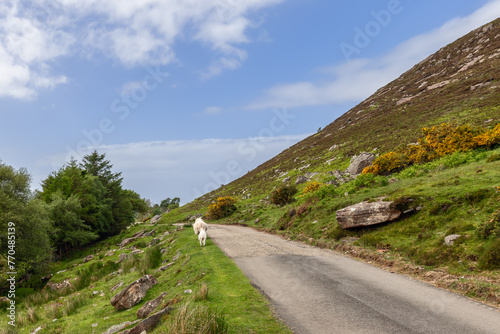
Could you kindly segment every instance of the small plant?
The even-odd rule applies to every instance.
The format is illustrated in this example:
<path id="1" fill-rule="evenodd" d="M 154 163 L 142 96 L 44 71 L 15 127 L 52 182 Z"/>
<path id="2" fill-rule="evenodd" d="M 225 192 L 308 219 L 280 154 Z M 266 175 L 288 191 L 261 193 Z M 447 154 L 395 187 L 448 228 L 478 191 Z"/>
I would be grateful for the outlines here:
<path id="1" fill-rule="evenodd" d="M 81 295 L 68 299 L 67 301 L 63 308 L 63 312 L 64 316 L 69 316 L 75 313 L 78 309 L 86 304 L 86 299 L 82 296 Z"/>
<path id="2" fill-rule="evenodd" d="M 156 268 L 160 266 L 162 262 L 162 256 L 160 247 L 156 246 L 155 247 L 149 248 L 145 251 L 145 255 L 143 260 L 140 262 L 141 268 L 141 273 L 146 274 L 147 270 Z"/>
<path id="3" fill-rule="evenodd" d="M 273 204 L 282 206 L 290 203 L 294 201 L 294 196 L 297 192 L 297 188 L 294 186 L 283 186 L 281 187 L 276 189 L 271 193 L 270 200 Z"/>
<path id="4" fill-rule="evenodd" d="M 204 281 L 200 286 L 199 290 L 195 292 L 194 297 L 194 301 L 199 301 L 206 300 L 208 297 L 208 286 Z"/>
<path id="5" fill-rule="evenodd" d="M 207 217 L 209 219 L 218 219 L 226 217 L 230 215 L 237 210 L 236 204 L 237 200 L 229 195 L 225 197 L 219 197 L 216 202 L 211 204 L 208 208 Z"/>
<path id="6" fill-rule="evenodd" d="M 495 154 L 491 154 L 487 159 L 486 162 L 492 162 L 499 161 L 500 159 L 500 154 L 496 153 L 493 153 Z"/>
<path id="7" fill-rule="evenodd" d="M 162 327 L 162 333 L 171 334 L 196 334 L 200 333 L 207 334 L 224 334 L 228 333 L 228 323 L 224 315 L 219 310 L 203 305 L 199 304 L 195 306 L 191 303 L 187 303 L 178 310 L 173 317 L 169 318 L 169 322 Z"/>

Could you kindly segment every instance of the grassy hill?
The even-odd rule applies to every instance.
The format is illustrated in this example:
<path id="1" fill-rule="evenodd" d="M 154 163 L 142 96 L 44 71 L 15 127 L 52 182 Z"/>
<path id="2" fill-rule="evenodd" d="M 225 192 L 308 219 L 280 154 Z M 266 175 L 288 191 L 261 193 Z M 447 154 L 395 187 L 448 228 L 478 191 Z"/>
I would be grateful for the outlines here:
<path id="1" fill-rule="evenodd" d="M 310 175 L 310 181 L 325 182 L 336 179 L 331 172 L 335 170 L 344 170 L 349 166 L 351 158 L 361 152 L 386 153 L 416 142 L 422 135 L 421 129 L 443 123 L 462 124 L 492 128 L 500 122 L 500 18 L 490 23 L 471 32 L 425 59 L 317 133 L 305 139 L 236 180 L 187 204 L 164 217 L 164 221 L 182 221 L 197 213 L 205 214 L 209 205 L 221 196 L 232 196 L 238 198 L 237 211 L 228 218 L 218 220 L 219 223 L 242 224 L 320 246 L 339 250 L 391 270 L 405 273 L 496 306 L 500 305 L 500 164 L 498 160 L 499 149 L 457 152 L 426 164 L 414 165 L 398 173 L 387 176 L 363 175 L 347 183 L 324 186 L 314 192 L 302 194 L 307 184 L 299 185 L 295 201 L 285 206 L 275 206 L 268 201 L 272 190 L 283 186 L 287 178 L 292 185 L 299 175 Z M 336 210 L 364 201 L 373 201 L 381 198 L 395 201 L 411 211 L 396 222 L 351 230 L 342 230 L 336 220 Z M 444 238 L 451 234 L 461 234 L 460 238 L 452 247 L 444 245 Z"/>

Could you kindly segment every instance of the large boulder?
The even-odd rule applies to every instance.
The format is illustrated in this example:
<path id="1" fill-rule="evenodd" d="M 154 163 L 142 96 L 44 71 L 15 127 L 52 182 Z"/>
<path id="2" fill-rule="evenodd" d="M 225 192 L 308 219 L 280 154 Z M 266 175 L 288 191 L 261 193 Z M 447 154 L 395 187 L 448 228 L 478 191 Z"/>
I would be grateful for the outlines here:
<path id="1" fill-rule="evenodd" d="M 352 158 L 350 166 L 346 169 L 346 172 L 350 174 L 351 176 L 355 176 L 361 173 L 365 167 L 370 166 L 373 162 L 375 159 L 375 154 L 371 153 L 364 152 L 359 155 Z"/>
<path id="2" fill-rule="evenodd" d="M 398 219 L 401 216 L 402 212 L 395 207 L 394 202 L 386 201 L 378 201 L 376 202 L 363 202 L 341 209 L 336 212 L 336 217 L 339 224 L 343 229 L 373 225 L 391 221 Z"/>
<path id="3" fill-rule="evenodd" d="M 144 297 L 149 289 L 159 283 L 153 276 L 148 274 L 140 278 L 131 284 L 126 288 L 116 295 L 111 299 L 111 305 L 117 310 L 129 309 L 141 301 Z"/>

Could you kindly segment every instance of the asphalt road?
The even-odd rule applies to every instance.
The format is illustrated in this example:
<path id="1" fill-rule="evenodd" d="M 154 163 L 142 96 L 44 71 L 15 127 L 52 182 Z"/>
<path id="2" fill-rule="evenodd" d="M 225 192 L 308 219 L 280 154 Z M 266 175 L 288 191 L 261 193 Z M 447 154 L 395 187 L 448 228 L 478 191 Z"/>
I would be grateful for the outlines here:
<path id="1" fill-rule="evenodd" d="M 405 276 L 384 271 L 371 265 L 354 260 L 332 251 L 324 250 L 239 226 L 209 225 L 208 236 L 236 263 L 255 286 L 270 299 L 279 317 L 297 334 L 324 334 L 372 333 L 395 334 L 414 333 L 479 334 L 483 333 L 500 334 L 500 312 L 496 309 L 455 294 L 409 278 Z"/>

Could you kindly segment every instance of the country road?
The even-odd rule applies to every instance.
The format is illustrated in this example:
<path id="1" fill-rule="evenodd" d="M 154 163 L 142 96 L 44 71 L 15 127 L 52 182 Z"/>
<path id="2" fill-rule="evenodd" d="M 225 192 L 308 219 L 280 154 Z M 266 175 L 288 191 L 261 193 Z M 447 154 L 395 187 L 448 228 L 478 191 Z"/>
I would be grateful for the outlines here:
<path id="1" fill-rule="evenodd" d="M 452 293 L 400 275 L 387 272 L 367 264 L 351 259 L 332 251 L 324 250 L 239 226 L 215 225 L 210 224 L 208 234 L 218 247 L 231 257 L 255 286 L 268 296 L 280 318 L 297 334 L 319 334 L 378 333 L 382 334 L 429 333 L 500 334 L 500 312 L 493 308 Z"/>

